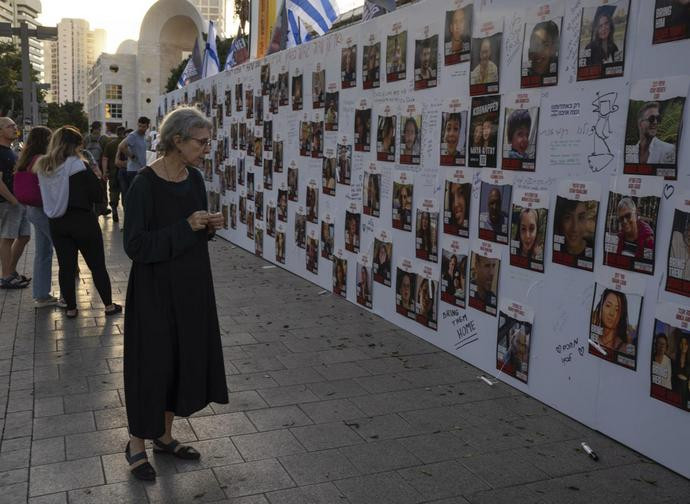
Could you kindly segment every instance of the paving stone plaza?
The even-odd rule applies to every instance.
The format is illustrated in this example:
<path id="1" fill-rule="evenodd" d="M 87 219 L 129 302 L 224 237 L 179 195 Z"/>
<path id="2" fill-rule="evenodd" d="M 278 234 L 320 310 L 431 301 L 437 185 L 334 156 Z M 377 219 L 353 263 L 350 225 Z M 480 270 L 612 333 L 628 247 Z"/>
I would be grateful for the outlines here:
<path id="1" fill-rule="evenodd" d="M 230 403 L 206 408 L 189 418 L 176 420 L 172 435 L 203 453 L 199 462 L 185 462 L 149 452 L 149 459 L 159 475 L 156 483 L 142 483 L 129 474 L 123 451 L 128 438 L 122 382 L 123 317 L 106 318 L 84 263 L 78 291 L 79 318 L 69 321 L 58 308 L 34 309 L 30 289 L 0 292 L 0 378 L 3 416 L 0 461 L 0 502 L 41 504 L 114 503 L 351 504 L 418 503 L 461 504 L 690 503 L 690 481 L 500 382 L 491 387 L 478 379 L 481 371 L 356 306 L 280 268 L 264 268 L 268 263 L 218 238 L 210 244 Z M 103 226 L 115 302 L 124 303 L 130 262 L 122 250 L 120 231 L 107 219 Z M 33 241 L 19 266 L 31 274 Z M 585 440 L 601 458 L 595 462 L 579 448 Z M 57 265 L 53 266 L 54 285 L 57 292 Z"/>

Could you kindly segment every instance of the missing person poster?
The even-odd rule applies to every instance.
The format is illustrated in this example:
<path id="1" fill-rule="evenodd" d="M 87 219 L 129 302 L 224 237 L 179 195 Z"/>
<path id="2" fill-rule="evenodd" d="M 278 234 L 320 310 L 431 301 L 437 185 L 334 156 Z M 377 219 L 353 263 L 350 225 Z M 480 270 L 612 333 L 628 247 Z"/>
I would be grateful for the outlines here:
<path id="1" fill-rule="evenodd" d="M 529 365 L 529 356 L 534 316 L 534 310 L 523 303 L 508 299 L 502 299 L 500 304 L 498 320 L 496 356 L 496 368 L 500 373 L 514 377 L 524 383 L 528 383 Z"/>
<path id="2" fill-rule="evenodd" d="M 255 255 L 259 257 L 263 257 L 263 227 L 262 229 L 263 224 L 258 221 L 255 225 Z"/>
<path id="3" fill-rule="evenodd" d="M 422 199 L 417 207 L 416 220 L 415 245 L 416 257 L 427 261 L 434 262 L 438 262 L 438 229 L 439 215 L 436 199 Z"/>
<path id="4" fill-rule="evenodd" d="M 243 95 L 244 97 L 243 88 L 243 84 L 238 82 L 235 86 L 235 107 L 237 112 L 239 112 L 243 111 Z"/>
<path id="5" fill-rule="evenodd" d="M 334 256 L 333 264 L 332 285 L 333 293 L 344 298 L 347 298 L 347 278 L 348 262 L 344 252 L 341 248 L 337 250 Z"/>
<path id="6" fill-rule="evenodd" d="M 288 193 L 288 197 L 289 201 L 297 202 L 299 193 L 298 188 L 298 169 L 296 165 L 294 159 L 288 169 L 287 181 Z"/>
<path id="7" fill-rule="evenodd" d="M 521 88 L 527 88 L 553 86 L 558 84 L 559 55 L 560 45 L 560 34 L 564 10 L 563 5 L 560 1 L 547 2 L 530 9 L 529 17 L 524 29 L 521 71 Z"/>
<path id="8" fill-rule="evenodd" d="M 312 135 L 311 150 L 311 158 L 321 158 L 323 154 L 323 145 L 324 123 L 320 111 L 315 111 L 314 116 L 315 120 L 312 122 L 311 131 Z"/>
<path id="9" fill-rule="evenodd" d="M 272 171 L 273 159 L 263 159 L 263 184 L 266 190 L 273 190 L 273 169 Z"/>
<path id="10" fill-rule="evenodd" d="M 329 147 L 326 151 L 322 161 L 322 192 L 327 195 L 334 196 L 336 192 L 336 163 L 335 152 Z"/>
<path id="11" fill-rule="evenodd" d="M 423 265 L 420 272 L 416 275 L 416 292 L 415 299 L 416 321 L 422 325 L 434 330 L 437 329 L 438 301 L 439 297 L 438 281 L 434 279 L 439 278 L 435 272 L 435 268 L 430 265 Z"/>
<path id="12" fill-rule="evenodd" d="M 466 160 L 466 145 L 468 122 L 467 104 L 458 99 L 454 98 L 449 100 L 442 114 L 442 119 L 440 143 L 440 166 L 465 166 Z"/>
<path id="13" fill-rule="evenodd" d="M 392 257 L 393 246 L 392 237 L 388 231 L 384 230 L 380 230 L 376 235 L 374 241 L 373 272 L 373 280 L 388 287 L 391 286 Z"/>
<path id="14" fill-rule="evenodd" d="M 295 214 L 295 243 L 297 247 L 305 249 L 306 245 L 306 215 L 303 207 L 299 205 L 299 207 Z"/>
<path id="15" fill-rule="evenodd" d="M 547 191 L 540 191 L 516 187 L 513 192 L 510 249 L 510 265 L 543 273 L 549 202 L 549 195 Z"/>
<path id="16" fill-rule="evenodd" d="M 655 246 L 658 214 L 661 200 L 663 181 L 660 177 L 646 177 L 624 175 L 613 178 L 612 188 L 609 193 L 604 232 L 604 264 L 622 269 L 653 275 L 655 262 Z"/>
<path id="17" fill-rule="evenodd" d="M 630 369 L 635 370 L 637 365 L 638 343 L 638 330 L 644 292 L 645 282 L 641 277 L 625 272 L 614 270 L 610 268 L 604 268 L 598 271 L 592 304 L 589 340 L 589 354 Z"/>
<path id="18" fill-rule="evenodd" d="M 377 160 L 394 162 L 396 151 L 396 128 L 397 114 L 393 106 L 387 104 L 379 108 L 376 138 L 377 142 Z"/>
<path id="19" fill-rule="evenodd" d="M 495 168 L 497 165 L 498 134 L 501 100 L 500 94 L 495 96 L 478 97 L 472 98 L 471 110 L 470 131 L 469 166 L 478 168 L 491 167 Z"/>
<path id="20" fill-rule="evenodd" d="M 255 224 L 255 210 L 253 202 L 249 201 L 247 203 L 247 216 L 246 235 L 250 240 L 254 240 Z"/>
<path id="21" fill-rule="evenodd" d="M 341 49 L 341 89 L 348 89 L 356 86 L 357 82 L 356 67 L 357 69 L 357 45 L 349 36 L 346 42 L 346 46 Z"/>
<path id="22" fill-rule="evenodd" d="M 654 323 L 651 353 L 650 396 L 661 401 L 685 411 L 690 411 L 690 308 L 668 303 L 658 303 L 656 310 L 656 317 Z"/>
<path id="23" fill-rule="evenodd" d="M 359 253 L 360 247 L 361 217 L 361 207 L 355 202 L 350 202 L 350 204 L 346 211 L 344 227 L 345 245 L 346 250 L 350 252 Z"/>
<path id="24" fill-rule="evenodd" d="M 319 214 L 318 210 L 319 194 L 318 185 L 316 180 L 312 179 L 307 183 L 306 198 L 307 221 L 313 223 L 318 223 L 318 218 Z"/>
<path id="25" fill-rule="evenodd" d="M 392 204 L 392 228 L 407 231 L 412 231 L 413 199 L 413 193 L 414 185 L 412 173 L 397 170 L 394 174 Z"/>
<path id="26" fill-rule="evenodd" d="M 287 106 L 289 103 L 289 73 L 286 67 L 283 66 L 278 76 L 278 90 L 279 106 Z"/>
<path id="27" fill-rule="evenodd" d="M 470 210 L 472 186 L 472 175 L 468 170 L 457 169 L 445 181 L 443 222 L 444 226 L 444 233 L 465 238 L 469 237 Z"/>
<path id="28" fill-rule="evenodd" d="M 407 47 L 407 30 L 402 30 L 402 23 L 396 22 L 387 36 L 386 53 L 386 74 L 388 83 L 406 79 Z"/>
<path id="29" fill-rule="evenodd" d="M 653 175 L 663 176 L 666 180 L 677 180 L 677 156 L 681 132 L 685 101 L 690 83 L 690 76 L 683 76 L 635 81 L 631 87 L 625 137 L 625 157 L 624 174 Z"/>
<path id="30" fill-rule="evenodd" d="M 355 145 L 354 147 L 355 151 L 362 152 L 370 152 L 371 148 L 371 134 L 372 112 L 370 105 L 366 99 L 361 99 L 355 111 L 354 130 Z"/>
<path id="31" fill-rule="evenodd" d="M 319 256 L 319 241 L 316 229 L 310 226 L 306 242 L 306 251 L 305 255 L 306 261 L 306 270 L 312 273 L 318 274 Z"/>
<path id="32" fill-rule="evenodd" d="M 403 258 L 399 263 L 396 272 L 396 312 L 416 321 L 416 310 L 415 295 L 417 291 L 416 286 L 416 282 L 417 276 L 413 268 L 413 263 L 411 259 Z"/>
<path id="33" fill-rule="evenodd" d="M 626 38 L 630 0 L 588 0 L 582 9 L 577 70 L 577 81 L 618 77 L 624 75 Z"/>
<path id="34" fill-rule="evenodd" d="M 493 94 L 499 93 L 499 75 L 501 59 L 503 21 L 502 17 L 492 18 L 480 18 L 476 17 L 471 46 L 470 71 L 470 96 Z"/>
<path id="35" fill-rule="evenodd" d="M 468 303 L 470 307 L 493 316 L 497 316 L 500 261 L 501 253 L 498 247 L 493 243 L 481 240 L 477 240 L 472 245 L 470 257 L 470 269 L 469 298 Z"/>
<path id="36" fill-rule="evenodd" d="M 358 304 L 367 308 L 371 309 L 373 305 L 372 302 L 373 291 L 372 276 L 371 259 L 368 254 L 364 253 L 364 254 L 359 255 L 357 263 L 356 282 L 357 289 L 356 294 L 356 300 Z"/>
<path id="37" fill-rule="evenodd" d="M 281 264 L 285 264 L 285 245 L 286 241 L 285 234 L 285 228 L 282 224 L 278 224 L 275 241 L 275 257 L 277 262 Z"/>
<path id="38" fill-rule="evenodd" d="M 447 248 L 442 248 L 441 275 L 441 299 L 445 302 L 463 309 L 466 307 L 467 281 L 468 258 L 467 251 L 467 247 L 458 240 L 451 240 Z"/>
<path id="39" fill-rule="evenodd" d="M 303 107 L 303 77 L 299 69 L 294 69 L 292 79 L 291 93 L 292 101 L 292 111 L 301 111 Z"/>
<path id="40" fill-rule="evenodd" d="M 287 190 L 285 184 L 286 183 L 282 183 L 280 189 L 278 190 L 277 217 L 278 221 L 283 222 L 287 222 L 288 201 Z"/>
<path id="41" fill-rule="evenodd" d="M 283 153 L 283 141 L 280 133 L 276 133 L 276 140 L 274 141 L 273 168 L 275 173 L 283 173 L 283 162 L 284 158 Z"/>
<path id="42" fill-rule="evenodd" d="M 339 109 L 339 94 L 336 84 L 329 84 L 329 90 L 326 94 L 326 101 L 324 119 L 325 117 L 325 131 L 338 131 Z"/>
<path id="43" fill-rule="evenodd" d="M 379 169 L 375 163 L 371 163 L 368 168 L 364 170 L 363 213 L 368 216 L 379 217 L 381 208 L 381 193 L 382 175 Z"/>
<path id="44" fill-rule="evenodd" d="M 309 117 L 306 112 L 303 117 L 303 120 L 299 122 L 299 134 L 300 156 L 309 157 L 311 156 L 312 148 L 312 141 L 313 137 L 312 132 L 312 122 L 307 118 Z"/>
<path id="45" fill-rule="evenodd" d="M 321 68 L 321 62 L 316 62 L 316 69 L 312 74 L 312 109 L 319 109 L 324 107 L 325 99 L 325 89 L 326 85 L 325 78 L 325 69 Z"/>
<path id="46" fill-rule="evenodd" d="M 532 91 L 523 91 L 508 95 L 504 117 L 504 125 L 502 165 L 503 169 L 522 171 L 535 171 L 537 150 L 537 142 L 539 127 L 539 119 L 540 93 Z"/>
<path id="47" fill-rule="evenodd" d="M 601 187 L 597 182 L 565 180 L 560 182 L 558 186 L 553 227 L 552 262 L 559 264 L 589 271 L 593 271 L 596 234 Z"/>
<path id="48" fill-rule="evenodd" d="M 438 34 L 430 34 L 430 27 L 427 25 L 415 41 L 414 80 L 414 89 L 419 90 L 432 88 L 437 86 L 438 78 Z"/>
<path id="49" fill-rule="evenodd" d="M 267 218 L 266 227 L 266 235 L 275 238 L 276 214 L 276 208 L 274 200 L 269 200 L 266 207 Z"/>
<path id="50" fill-rule="evenodd" d="M 467 0 L 455 0 L 452 4 L 452 10 L 446 11 L 445 16 L 444 45 L 444 62 L 446 66 L 466 62 L 470 59 L 471 36 L 473 9 L 472 2 Z"/>
<path id="51" fill-rule="evenodd" d="M 403 106 L 403 110 L 400 119 L 400 149 L 399 160 L 400 164 L 419 165 L 421 156 L 422 132 L 422 110 L 420 106 L 414 103 L 410 103 Z"/>
<path id="52" fill-rule="evenodd" d="M 653 32 L 652 44 L 658 44 L 690 38 L 690 3 L 686 0 L 655 0 Z"/>
<path id="53" fill-rule="evenodd" d="M 483 171 L 479 174 L 481 182 L 479 214 L 479 239 L 509 245 L 510 220 L 509 216 L 512 192 L 512 177 L 510 173 L 499 170 L 492 170 L 488 172 Z"/>
<path id="54" fill-rule="evenodd" d="M 362 87 L 364 90 L 376 88 L 380 87 L 380 73 L 381 51 L 381 43 L 377 41 L 374 35 L 372 34 L 369 39 L 369 44 L 363 46 L 362 77 Z"/>
<path id="55" fill-rule="evenodd" d="M 321 257 L 328 260 L 333 260 L 333 256 L 335 236 L 335 231 L 334 216 L 330 213 L 326 213 L 323 217 L 321 223 Z"/>
<path id="56" fill-rule="evenodd" d="M 352 153 L 352 145 L 350 139 L 343 135 L 337 145 L 337 184 L 350 185 L 351 181 Z"/>
<path id="57" fill-rule="evenodd" d="M 675 207 L 671 234 L 671 238 L 669 244 L 666 283 L 666 290 L 678 294 L 685 296 L 690 297 L 690 192 L 684 190 L 674 198 L 675 202 Z"/>

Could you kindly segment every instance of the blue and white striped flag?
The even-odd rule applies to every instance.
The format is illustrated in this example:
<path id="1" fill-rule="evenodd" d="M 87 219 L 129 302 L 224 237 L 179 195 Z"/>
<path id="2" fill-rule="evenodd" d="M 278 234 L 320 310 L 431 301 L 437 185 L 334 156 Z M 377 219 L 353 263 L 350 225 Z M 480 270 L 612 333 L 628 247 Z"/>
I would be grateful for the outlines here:
<path id="1" fill-rule="evenodd" d="M 197 80 L 202 76 L 200 71 L 202 62 L 199 46 L 199 41 L 197 37 L 192 54 L 187 63 L 178 81 L 178 88 L 181 88 Z"/>
<path id="2" fill-rule="evenodd" d="M 202 78 L 210 77 L 219 73 L 220 69 L 220 65 L 217 53 L 216 40 L 216 33 L 213 21 L 209 21 L 209 28 L 208 33 L 202 66 Z"/>
<path id="3" fill-rule="evenodd" d="M 313 38 L 327 33 L 338 16 L 338 8 L 335 1 L 327 0 L 287 0 L 287 15 L 289 30 L 287 45 L 289 47 L 293 47 Z"/>
<path id="4" fill-rule="evenodd" d="M 241 64 L 248 60 L 249 55 L 246 40 L 243 34 L 238 30 L 237 35 L 233 41 L 227 55 L 225 63 L 224 70 L 227 70 L 239 64 Z"/>

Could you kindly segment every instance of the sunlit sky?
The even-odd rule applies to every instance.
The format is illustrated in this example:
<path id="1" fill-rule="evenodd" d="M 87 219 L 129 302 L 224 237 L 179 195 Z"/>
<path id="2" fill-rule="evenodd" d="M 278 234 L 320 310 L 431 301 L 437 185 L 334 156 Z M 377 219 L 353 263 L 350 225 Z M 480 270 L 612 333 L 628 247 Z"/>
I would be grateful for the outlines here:
<path id="1" fill-rule="evenodd" d="M 76 18 L 85 19 L 89 22 L 91 29 L 101 28 L 107 30 L 106 47 L 106 52 L 114 53 L 121 42 L 127 39 L 137 40 L 141 21 L 147 11 L 157 0 L 117 0 L 109 2 L 102 0 L 41 0 L 42 6 L 42 13 L 39 17 L 39 21 L 46 26 L 55 26 L 62 18 Z M 364 0 L 336 0 L 341 13 L 350 10 L 355 6 L 362 4 Z M 232 27 L 233 0 L 228 0 L 228 16 L 227 25 Z"/>

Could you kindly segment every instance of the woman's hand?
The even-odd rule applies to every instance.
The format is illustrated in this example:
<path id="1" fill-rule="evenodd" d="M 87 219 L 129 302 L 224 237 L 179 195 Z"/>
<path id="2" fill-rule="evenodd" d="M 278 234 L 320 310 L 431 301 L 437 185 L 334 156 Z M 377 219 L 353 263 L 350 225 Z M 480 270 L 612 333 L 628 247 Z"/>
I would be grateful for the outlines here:
<path id="1" fill-rule="evenodd" d="M 209 216 L 208 212 L 204 211 L 196 211 L 187 218 L 187 222 L 188 222 L 193 231 L 198 231 L 206 228 L 209 221 Z"/>
<path id="2" fill-rule="evenodd" d="M 208 216 L 208 220 L 207 225 L 209 232 L 214 232 L 222 228 L 224 223 L 224 219 L 222 213 L 209 213 Z"/>

